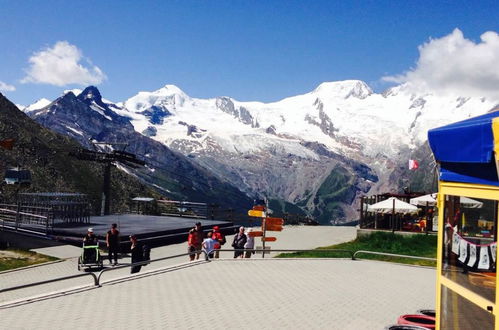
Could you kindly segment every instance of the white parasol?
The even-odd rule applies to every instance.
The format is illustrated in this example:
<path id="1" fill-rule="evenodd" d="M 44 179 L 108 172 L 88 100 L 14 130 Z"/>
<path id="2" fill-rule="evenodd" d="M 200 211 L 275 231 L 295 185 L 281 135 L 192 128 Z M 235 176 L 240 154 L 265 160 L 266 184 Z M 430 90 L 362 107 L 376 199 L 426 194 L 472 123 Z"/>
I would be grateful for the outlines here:
<path id="1" fill-rule="evenodd" d="M 386 200 L 373 204 L 368 206 L 368 211 L 372 212 L 383 213 L 416 213 L 419 209 L 415 206 L 410 204 L 393 197 L 391 197 Z"/>
<path id="2" fill-rule="evenodd" d="M 436 205 L 437 193 L 433 193 L 431 194 L 425 195 L 410 199 L 410 204 L 422 206 L 434 206 Z M 462 207 L 469 208 L 481 208 L 484 204 L 481 202 L 467 197 L 461 196 L 460 199 L 460 203 Z"/>

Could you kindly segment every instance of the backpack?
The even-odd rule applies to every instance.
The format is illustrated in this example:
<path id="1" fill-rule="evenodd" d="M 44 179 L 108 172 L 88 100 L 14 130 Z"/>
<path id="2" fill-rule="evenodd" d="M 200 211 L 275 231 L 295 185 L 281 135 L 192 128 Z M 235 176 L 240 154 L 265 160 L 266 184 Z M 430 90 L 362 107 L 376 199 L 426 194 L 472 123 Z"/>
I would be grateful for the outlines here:
<path id="1" fill-rule="evenodd" d="M 220 242 L 220 245 L 224 245 L 226 243 L 226 239 L 225 236 L 222 235 L 222 238 Z"/>
<path id="2" fill-rule="evenodd" d="M 150 259 L 150 254 L 151 250 L 149 246 L 145 244 L 144 244 L 142 248 L 142 261 L 149 261 Z M 147 265 L 146 263 L 144 266 Z"/>

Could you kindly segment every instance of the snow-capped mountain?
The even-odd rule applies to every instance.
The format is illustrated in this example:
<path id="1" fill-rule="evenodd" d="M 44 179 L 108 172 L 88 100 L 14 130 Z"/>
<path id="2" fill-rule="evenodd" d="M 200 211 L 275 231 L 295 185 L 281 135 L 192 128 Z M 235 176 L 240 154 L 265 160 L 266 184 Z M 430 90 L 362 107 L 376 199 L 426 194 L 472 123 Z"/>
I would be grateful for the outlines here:
<path id="1" fill-rule="evenodd" d="M 444 97 L 430 94 L 418 96 L 409 92 L 405 85 L 394 87 L 382 94 L 376 94 L 363 81 L 324 82 L 311 92 L 271 103 L 241 102 L 228 97 L 201 99 L 190 97 L 176 86 L 168 85 L 154 92 L 141 92 L 124 102 L 120 114 L 129 117 L 136 130 L 192 158 L 221 177 L 230 180 L 249 193 L 257 193 L 302 206 L 324 222 L 332 222 L 333 218 L 356 219 L 354 204 L 359 193 L 399 189 L 391 174 L 396 168 L 402 166 L 425 142 L 428 129 L 484 113 L 494 107 L 495 103 L 482 98 Z"/>
<path id="2" fill-rule="evenodd" d="M 152 92 L 142 92 L 118 104 L 98 103 L 84 91 L 77 97 L 92 112 L 120 121 L 122 125 L 183 154 L 227 183 L 237 187 L 252 197 L 256 194 L 270 198 L 274 204 L 273 208 L 294 213 L 297 205 L 323 223 L 334 223 L 358 218 L 357 203 L 359 194 L 395 191 L 412 179 L 405 170 L 407 160 L 417 156 L 425 158 L 419 161 L 430 163 L 429 155 L 424 148 L 428 129 L 484 113 L 492 109 L 496 104 L 484 98 L 469 98 L 428 94 L 422 95 L 413 94 L 403 85 L 392 88 L 381 94 L 374 93 L 363 81 L 324 82 L 311 92 L 270 103 L 252 102 L 240 102 L 229 97 L 202 99 L 190 97 L 176 86 L 169 85 Z M 30 114 L 34 118 L 45 111 L 53 111 L 58 118 L 63 111 L 53 105 Z M 95 135 L 90 126 L 83 130 Z M 63 121 L 67 127 L 71 119 L 67 118 Z M 67 134 L 77 134 L 66 128 Z M 99 93 L 93 89 L 92 95 Z"/>
<path id="3" fill-rule="evenodd" d="M 309 141 L 323 144 L 328 150 L 358 159 L 375 157 L 379 154 L 391 157 L 397 155 L 401 148 L 413 148 L 425 142 L 428 129 L 436 126 L 477 115 L 491 109 L 495 104 L 482 98 L 444 98 L 431 95 L 413 95 L 404 90 L 404 86 L 395 87 L 382 94 L 375 94 L 363 81 L 347 81 L 323 83 L 310 93 L 288 98 L 275 103 L 242 102 L 226 97 L 203 100 L 189 97 L 177 87 L 168 85 L 154 92 L 141 92 L 123 103 L 123 110 L 117 113 L 130 117 L 135 130 L 151 136 L 169 145 L 174 145 L 181 141 L 192 151 L 207 149 L 207 142 L 214 140 L 222 149 L 229 152 L 244 153 L 265 149 L 276 143 L 287 151 L 301 157 L 312 158 L 317 156 L 301 145 L 299 141 Z"/>
<path id="4" fill-rule="evenodd" d="M 17 107 L 21 110 L 25 112 L 29 112 L 35 110 L 41 109 L 45 107 L 51 103 L 51 101 L 45 98 L 41 98 L 35 102 L 25 107 L 19 106 Z"/>
<path id="5" fill-rule="evenodd" d="M 148 163 L 145 168 L 128 168 L 118 165 L 120 169 L 139 178 L 143 181 L 153 186 L 165 195 L 175 199 L 185 199 L 215 203 L 225 207 L 240 208 L 247 208 L 251 203 L 250 199 L 236 188 L 223 182 L 201 167 L 182 155 L 172 151 L 165 145 L 136 132 L 127 117 L 121 116 L 112 110 L 119 110 L 116 105 L 104 102 L 97 87 L 89 86 L 76 96 L 72 91 L 68 91 L 44 108 L 27 112 L 29 116 L 44 126 L 62 134 L 72 137 L 87 149 L 99 148 L 109 152 L 113 150 L 122 150 L 126 143 L 126 151 L 137 155 Z"/>

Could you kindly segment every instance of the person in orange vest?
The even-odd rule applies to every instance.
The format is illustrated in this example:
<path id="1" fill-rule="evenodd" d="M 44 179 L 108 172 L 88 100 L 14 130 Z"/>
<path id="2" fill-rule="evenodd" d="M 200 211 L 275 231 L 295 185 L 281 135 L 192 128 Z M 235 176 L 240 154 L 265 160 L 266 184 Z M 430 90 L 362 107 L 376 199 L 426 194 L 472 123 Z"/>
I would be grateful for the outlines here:
<path id="1" fill-rule="evenodd" d="M 419 221 L 419 226 L 421 229 L 421 231 L 426 231 L 426 220 L 427 219 L 423 218 Z"/>
<path id="2" fill-rule="evenodd" d="M 223 246 L 226 242 L 226 239 L 224 235 L 220 232 L 220 230 L 219 226 L 214 226 L 213 229 L 212 237 L 211 238 L 217 241 L 218 244 L 215 244 L 215 252 L 214 256 L 215 258 L 219 258 L 219 254 L 222 244 Z"/>

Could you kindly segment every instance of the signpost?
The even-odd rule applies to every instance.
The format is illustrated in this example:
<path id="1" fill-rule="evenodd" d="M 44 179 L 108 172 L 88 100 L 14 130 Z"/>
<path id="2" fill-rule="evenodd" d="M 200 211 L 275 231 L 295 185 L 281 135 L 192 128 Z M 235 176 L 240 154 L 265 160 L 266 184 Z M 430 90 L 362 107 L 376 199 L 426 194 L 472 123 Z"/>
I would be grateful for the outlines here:
<path id="1" fill-rule="evenodd" d="M 254 217 L 263 217 L 261 218 L 265 217 L 265 212 L 260 210 L 249 210 L 248 213 L 249 216 Z"/>
<path id="2" fill-rule="evenodd" d="M 267 211 L 266 205 L 255 205 L 252 209 L 248 211 L 248 215 L 252 217 L 257 217 L 262 218 L 262 222 L 261 231 L 254 231 L 249 233 L 249 236 L 254 237 L 261 237 L 263 247 L 262 258 L 264 258 L 266 248 L 265 246 L 265 242 L 273 242 L 278 239 L 275 237 L 266 237 L 266 231 L 282 231 L 284 222 L 285 221 L 281 218 L 266 217 L 266 209 Z"/>
<path id="3" fill-rule="evenodd" d="M 268 217 L 266 219 L 267 224 L 281 225 L 281 227 L 284 223 L 284 219 L 280 218 L 276 218 Z"/>
<path id="4" fill-rule="evenodd" d="M 282 231 L 283 227 L 280 225 L 271 225 L 267 224 L 266 227 L 266 231 Z"/>
<path id="5" fill-rule="evenodd" d="M 255 210 L 260 211 L 265 211 L 265 206 L 263 205 L 256 205 L 251 209 Z"/>
<path id="6" fill-rule="evenodd" d="M 252 237 L 262 237 L 263 235 L 263 231 L 251 231 L 253 232 L 249 232 L 249 236 Z"/>

